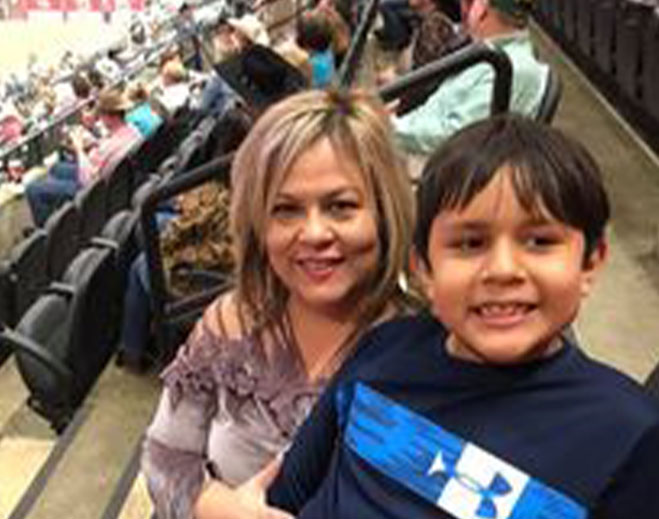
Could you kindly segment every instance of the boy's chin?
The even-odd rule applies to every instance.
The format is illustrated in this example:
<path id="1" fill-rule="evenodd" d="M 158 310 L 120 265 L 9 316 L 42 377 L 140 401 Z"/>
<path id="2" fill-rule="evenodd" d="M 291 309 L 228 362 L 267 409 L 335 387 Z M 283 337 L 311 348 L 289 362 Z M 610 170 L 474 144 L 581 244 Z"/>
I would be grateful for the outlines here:
<path id="1" fill-rule="evenodd" d="M 535 339 L 510 336 L 505 336 L 484 338 L 469 340 L 469 338 L 461 339 L 454 335 L 450 336 L 447 349 L 449 354 L 453 357 L 472 362 L 497 365 L 512 365 L 525 363 L 548 357 L 560 350 L 562 343 L 559 334 L 549 339 Z"/>

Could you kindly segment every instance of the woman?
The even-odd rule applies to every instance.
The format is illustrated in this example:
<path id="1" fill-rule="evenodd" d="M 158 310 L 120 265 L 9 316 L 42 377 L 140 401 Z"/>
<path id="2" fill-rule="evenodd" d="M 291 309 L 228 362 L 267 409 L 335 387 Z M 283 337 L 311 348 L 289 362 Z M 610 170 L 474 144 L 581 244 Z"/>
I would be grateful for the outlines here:
<path id="1" fill-rule="evenodd" d="M 397 282 L 406 262 L 413 214 L 409 180 L 394 149 L 391 130 L 383 107 L 364 94 L 310 91 L 290 97 L 265 111 L 237 153 L 232 170 L 233 193 L 230 214 L 236 262 L 235 288 L 211 305 L 171 366 L 164 373 L 165 391 L 146 438 L 143 467 L 159 519 L 187 518 L 203 512 L 204 503 L 211 502 L 216 486 L 206 483 L 212 477 L 232 486 L 245 481 L 288 445 L 326 381 L 349 354 L 359 334 L 380 321 L 405 311 L 408 303 Z"/>

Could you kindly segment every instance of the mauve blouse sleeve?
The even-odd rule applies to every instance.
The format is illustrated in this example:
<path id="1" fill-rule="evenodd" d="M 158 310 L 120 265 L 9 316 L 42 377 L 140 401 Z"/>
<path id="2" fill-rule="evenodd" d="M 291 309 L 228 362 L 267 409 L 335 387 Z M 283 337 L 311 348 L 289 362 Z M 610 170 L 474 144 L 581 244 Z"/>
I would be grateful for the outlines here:
<path id="1" fill-rule="evenodd" d="M 202 320 L 162 376 L 165 386 L 152 422 L 147 430 L 142 457 L 142 468 L 158 519 L 192 519 L 193 508 L 204 481 L 207 443 L 212 418 L 217 410 L 217 386 L 211 368 L 214 356 L 221 350 L 220 339 L 209 331 Z"/>

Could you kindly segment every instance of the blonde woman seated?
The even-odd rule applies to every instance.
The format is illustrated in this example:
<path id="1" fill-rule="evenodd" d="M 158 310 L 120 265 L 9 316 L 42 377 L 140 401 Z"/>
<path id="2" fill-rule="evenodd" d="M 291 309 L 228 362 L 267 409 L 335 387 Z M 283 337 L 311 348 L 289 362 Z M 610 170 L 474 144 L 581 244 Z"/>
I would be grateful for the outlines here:
<path id="1" fill-rule="evenodd" d="M 232 171 L 233 192 L 230 214 L 236 261 L 235 287 L 209 307 L 173 363 L 163 373 L 165 389 L 145 442 L 142 466 L 159 519 L 203 518 L 215 494 L 224 484 L 235 487 L 253 475 L 287 447 L 327 381 L 351 352 L 360 335 L 380 321 L 409 310 L 409 302 L 397 282 L 406 262 L 413 212 L 409 181 L 394 148 L 388 117 L 379 103 L 362 93 L 311 91 L 292 96 L 265 111 L 237 152 Z"/>

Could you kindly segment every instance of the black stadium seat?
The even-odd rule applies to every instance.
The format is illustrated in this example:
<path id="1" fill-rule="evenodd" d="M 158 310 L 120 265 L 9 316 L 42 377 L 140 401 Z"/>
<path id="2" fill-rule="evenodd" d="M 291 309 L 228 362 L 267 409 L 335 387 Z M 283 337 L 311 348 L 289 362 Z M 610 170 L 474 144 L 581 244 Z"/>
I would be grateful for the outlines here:
<path id="1" fill-rule="evenodd" d="M 640 102 L 642 78 L 641 76 L 643 41 L 647 23 L 652 15 L 654 9 L 653 5 L 630 0 L 623 0 L 619 5 L 616 18 L 616 80 L 621 89 L 630 100 Z"/>
<path id="2" fill-rule="evenodd" d="M 577 24 L 577 44 L 580 51 L 585 57 L 594 57 L 594 13 L 597 3 L 601 0 L 576 0 L 577 10 L 576 16 Z"/>
<path id="3" fill-rule="evenodd" d="M 617 0 L 601 0 L 596 3 L 596 8 L 594 14 L 594 39 L 595 61 L 600 70 L 606 74 L 613 74 L 615 70 L 614 62 L 615 46 L 615 31 Z"/>
<path id="4" fill-rule="evenodd" d="M 14 330 L 4 329 L 0 335 L 0 344 L 14 351 L 19 372 L 30 391 L 29 404 L 37 412 L 49 420 L 55 430 L 61 432 L 112 355 L 117 323 L 103 310 L 110 307 L 116 285 L 112 251 L 100 248 L 89 248 L 82 251 L 68 268 L 61 283 L 56 283 L 29 308 Z"/>
<path id="5" fill-rule="evenodd" d="M 573 43 L 576 42 L 577 36 L 577 0 L 565 0 L 563 8 L 563 32 L 568 41 Z"/>
<path id="6" fill-rule="evenodd" d="M 42 230 L 35 230 L 24 240 L 14 247 L 10 256 L 12 279 L 14 290 L 14 321 L 16 322 L 31 305 L 48 285 L 46 247 L 46 233 Z"/>
<path id="7" fill-rule="evenodd" d="M 131 157 L 128 156 L 123 159 L 109 175 L 106 179 L 107 187 L 107 201 L 106 212 L 108 219 L 117 212 L 127 208 L 129 204 L 132 194 L 133 184 L 133 165 Z"/>
<path id="8" fill-rule="evenodd" d="M 85 245 L 94 236 L 99 234 L 106 220 L 106 193 L 107 185 L 104 179 L 99 178 L 94 181 L 76 194 L 75 201 L 80 217 L 80 244 Z"/>
<path id="9" fill-rule="evenodd" d="M 642 73 L 642 94 L 643 104 L 647 112 L 659 125 L 659 96 L 657 93 L 659 86 L 659 9 L 655 9 L 649 18 L 648 25 L 643 44 L 643 61 L 644 65 Z"/>
<path id="10" fill-rule="evenodd" d="M 46 241 L 47 274 L 50 280 L 54 280 L 59 279 L 64 272 L 71 261 L 77 255 L 80 245 L 79 235 L 80 223 L 80 218 L 77 208 L 73 202 L 67 202 L 50 216 L 46 222 L 44 228 L 47 236 Z"/>

